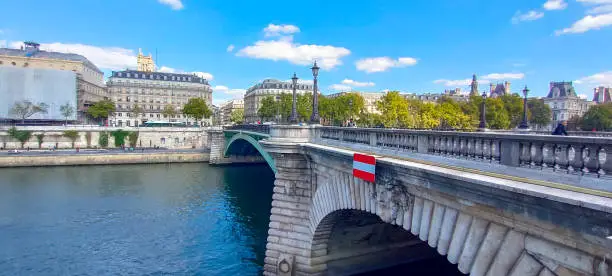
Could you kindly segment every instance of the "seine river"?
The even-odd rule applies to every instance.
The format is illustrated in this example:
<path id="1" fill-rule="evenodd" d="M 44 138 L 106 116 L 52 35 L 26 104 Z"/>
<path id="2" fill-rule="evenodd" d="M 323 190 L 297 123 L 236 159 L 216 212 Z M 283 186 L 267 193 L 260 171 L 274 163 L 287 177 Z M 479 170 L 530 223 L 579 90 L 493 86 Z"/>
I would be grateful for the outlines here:
<path id="1" fill-rule="evenodd" d="M 266 166 L 244 166 L 212 167 L 206 164 L 173 164 L 169 165 L 130 165 L 0 169 L 0 275 L 261 275 L 264 258 L 274 177 L 272 171 Z M 459 275 L 458 271 L 442 258 L 426 263 L 414 264 L 404 268 L 376 272 L 368 275 L 410 273 L 414 275 Z M 441 271 L 420 271 L 426 267 L 446 267 Z"/>

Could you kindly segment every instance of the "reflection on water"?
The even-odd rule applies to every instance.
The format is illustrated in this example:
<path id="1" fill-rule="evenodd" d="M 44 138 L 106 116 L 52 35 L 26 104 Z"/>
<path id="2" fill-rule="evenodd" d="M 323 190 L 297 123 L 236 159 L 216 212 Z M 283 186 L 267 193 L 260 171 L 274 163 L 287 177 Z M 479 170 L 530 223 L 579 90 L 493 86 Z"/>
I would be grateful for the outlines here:
<path id="1" fill-rule="evenodd" d="M 255 275 L 260 273 L 263 264 L 273 182 L 273 173 L 265 166 L 231 167 L 211 167 L 205 164 L 174 164 L 170 165 L 138 165 L 0 169 L 0 268 L 4 275 L 92 275 L 125 274 L 230 275 Z"/>

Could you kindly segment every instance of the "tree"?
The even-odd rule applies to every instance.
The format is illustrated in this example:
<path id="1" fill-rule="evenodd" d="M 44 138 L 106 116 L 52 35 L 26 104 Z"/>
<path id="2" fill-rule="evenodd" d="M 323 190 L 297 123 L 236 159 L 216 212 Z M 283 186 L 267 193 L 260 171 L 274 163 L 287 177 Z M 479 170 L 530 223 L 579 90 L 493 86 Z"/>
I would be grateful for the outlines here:
<path id="1" fill-rule="evenodd" d="M 67 102 L 66 104 L 60 106 L 60 111 L 62 115 L 65 119 L 65 124 L 69 124 L 67 122 L 69 117 L 70 117 L 74 114 L 75 110 L 71 104 Z"/>
<path id="2" fill-rule="evenodd" d="M 279 110 L 275 100 L 274 96 L 267 96 L 262 99 L 260 108 L 259 108 L 258 112 L 258 116 L 264 121 L 272 119 L 276 116 Z"/>
<path id="3" fill-rule="evenodd" d="M 79 140 L 80 135 L 79 135 L 78 131 L 74 130 L 68 130 L 63 132 L 63 136 L 69 138 L 71 141 L 71 147 L 73 148 L 75 147 L 75 143 L 78 138 Z"/>
<path id="4" fill-rule="evenodd" d="M 169 117 L 177 115 L 178 113 L 174 106 L 172 105 L 165 105 L 164 108 L 161 113 L 164 117 Z"/>
<path id="5" fill-rule="evenodd" d="M 110 115 L 111 113 L 115 112 L 116 108 L 114 103 L 110 100 L 103 100 L 95 103 L 87 109 L 87 113 L 91 116 L 96 119 L 100 118 L 107 119 Z"/>
<path id="6" fill-rule="evenodd" d="M 243 123 L 244 119 L 244 109 L 237 109 L 231 112 L 230 121 L 236 124 L 240 124 Z"/>
<path id="7" fill-rule="evenodd" d="M 384 95 L 377 103 L 377 108 L 382 114 L 381 118 L 382 122 L 385 127 L 408 127 L 410 118 L 409 107 L 408 101 L 400 95 L 398 91 L 392 91 Z"/>
<path id="8" fill-rule="evenodd" d="M 296 109 L 297 109 L 298 120 L 302 122 L 305 122 L 309 120 L 312 113 L 312 106 L 313 98 L 311 93 L 309 93 L 305 94 L 297 95 L 297 105 Z M 321 99 L 320 97 L 319 100 Z"/>
<path id="9" fill-rule="evenodd" d="M 508 129 L 511 123 L 508 113 L 501 98 L 487 98 L 486 103 L 486 119 L 487 127 L 493 129 Z"/>
<path id="10" fill-rule="evenodd" d="M 510 122 L 509 128 L 514 128 L 518 126 L 522 120 L 523 114 L 523 98 L 517 94 L 510 95 L 504 95 L 500 97 L 502 101 Z"/>
<path id="11" fill-rule="evenodd" d="M 607 103 L 605 104 L 601 104 L 594 106 L 590 107 L 588 111 L 584 115 L 582 119 L 582 130 L 592 130 L 603 131 L 612 130 L 612 103 Z"/>
<path id="12" fill-rule="evenodd" d="M 212 112 L 209 108 L 204 99 L 200 98 L 190 98 L 187 103 L 183 106 L 182 113 L 189 118 L 193 118 L 196 122 L 204 118 L 210 118 Z"/>
<path id="13" fill-rule="evenodd" d="M 117 147 L 124 146 L 125 144 L 125 137 L 129 135 L 130 132 L 122 130 L 123 129 L 117 129 L 119 130 L 112 131 L 111 134 L 114 138 L 114 145 Z"/>
<path id="14" fill-rule="evenodd" d="M 45 135 L 44 133 L 40 133 L 35 135 L 37 139 L 39 149 L 40 148 L 42 148 L 42 146 Z"/>
<path id="15" fill-rule="evenodd" d="M 529 120 L 530 124 L 541 127 L 545 126 L 550 124 L 552 115 L 552 112 L 549 106 L 545 104 L 543 100 L 539 99 L 528 99 L 528 104 L 527 102 L 529 113 Z"/>
<path id="16" fill-rule="evenodd" d="M 100 132 L 98 140 L 98 145 L 103 148 L 104 148 L 108 147 L 109 139 L 109 134 L 106 132 Z"/>
<path id="17" fill-rule="evenodd" d="M 138 138 L 139 136 L 139 132 L 135 131 L 131 131 L 127 136 L 129 144 L 132 147 L 136 147 L 137 145 Z"/>
<path id="18" fill-rule="evenodd" d="M 44 103 L 35 104 L 27 100 L 15 102 L 11 109 L 10 109 L 8 113 L 20 119 L 24 123 L 26 119 L 38 113 L 45 114 L 48 112 L 48 105 Z"/>
<path id="19" fill-rule="evenodd" d="M 14 127 L 13 127 L 8 130 L 8 132 L 9 136 L 17 140 L 21 143 L 21 148 L 24 148 L 25 143 L 32 137 L 32 131 L 24 130 L 18 130 Z"/>

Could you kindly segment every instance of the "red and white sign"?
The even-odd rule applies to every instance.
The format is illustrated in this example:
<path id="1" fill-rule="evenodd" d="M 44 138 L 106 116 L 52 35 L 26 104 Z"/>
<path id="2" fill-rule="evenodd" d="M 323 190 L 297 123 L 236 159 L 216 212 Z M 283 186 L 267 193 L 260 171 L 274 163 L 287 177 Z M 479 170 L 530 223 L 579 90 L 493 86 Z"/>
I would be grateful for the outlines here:
<path id="1" fill-rule="evenodd" d="M 356 153 L 354 153 L 353 170 L 353 176 L 364 180 L 370 182 L 375 182 L 375 170 L 376 160 L 374 156 L 365 155 Z"/>

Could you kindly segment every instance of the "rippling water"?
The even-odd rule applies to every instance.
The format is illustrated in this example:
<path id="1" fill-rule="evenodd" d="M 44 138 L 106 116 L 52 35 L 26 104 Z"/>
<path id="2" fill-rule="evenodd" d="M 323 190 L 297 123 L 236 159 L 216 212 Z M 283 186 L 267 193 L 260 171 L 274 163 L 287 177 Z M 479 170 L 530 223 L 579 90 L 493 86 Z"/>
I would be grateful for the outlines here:
<path id="1" fill-rule="evenodd" d="M 253 275 L 260 274 L 263 263 L 274 175 L 266 166 L 223 167 L 211 167 L 205 164 L 173 164 L 169 165 L 135 165 L 0 169 L 0 274 L 5 275 Z"/>

